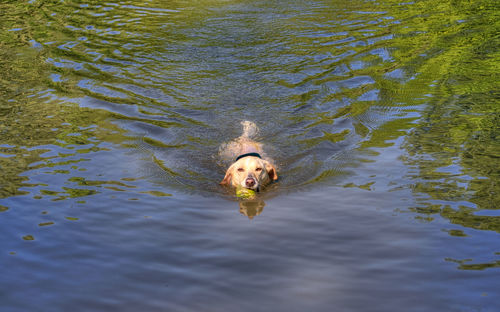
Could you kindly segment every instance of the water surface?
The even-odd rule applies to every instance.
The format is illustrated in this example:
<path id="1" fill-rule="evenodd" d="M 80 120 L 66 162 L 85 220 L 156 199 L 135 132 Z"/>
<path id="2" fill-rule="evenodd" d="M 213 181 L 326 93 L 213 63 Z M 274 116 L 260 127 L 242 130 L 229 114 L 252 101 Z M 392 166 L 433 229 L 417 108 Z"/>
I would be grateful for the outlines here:
<path id="1" fill-rule="evenodd" d="M 1 268 L 0 307 L 5 311 L 65 310 L 176 311 L 497 311 L 500 219 L 500 137 L 498 5 L 495 1 L 454 2 L 340 1 L 120 1 L 5 1 L 0 4 L 0 253 Z M 218 157 L 218 146 L 241 134 L 240 121 L 253 120 L 260 128 L 258 139 L 278 165 L 280 180 L 253 200 L 244 201 L 218 185 L 228 164 Z"/>

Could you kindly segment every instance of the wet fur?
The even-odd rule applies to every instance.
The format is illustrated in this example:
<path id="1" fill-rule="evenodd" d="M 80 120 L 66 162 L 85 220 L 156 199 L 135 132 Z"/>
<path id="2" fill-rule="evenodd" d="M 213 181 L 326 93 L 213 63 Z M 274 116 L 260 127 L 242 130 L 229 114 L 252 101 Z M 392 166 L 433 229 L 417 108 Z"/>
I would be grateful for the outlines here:
<path id="1" fill-rule="evenodd" d="M 219 152 L 222 157 L 228 159 L 235 159 L 240 155 L 248 153 L 256 153 L 260 154 L 262 158 L 251 156 L 244 157 L 234 162 L 227 170 L 224 178 L 220 184 L 229 186 L 246 188 L 258 191 L 273 181 L 277 180 L 278 178 L 276 169 L 272 162 L 264 153 L 262 144 L 251 139 L 258 133 L 258 127 L 252 122 L 243 120 L 242 124 L 243 128 L 243 132 L 241 136 L 230 142 L 222 145 Z M 252 181 L 256 184 L 249 185 L 248 181 Z"/>

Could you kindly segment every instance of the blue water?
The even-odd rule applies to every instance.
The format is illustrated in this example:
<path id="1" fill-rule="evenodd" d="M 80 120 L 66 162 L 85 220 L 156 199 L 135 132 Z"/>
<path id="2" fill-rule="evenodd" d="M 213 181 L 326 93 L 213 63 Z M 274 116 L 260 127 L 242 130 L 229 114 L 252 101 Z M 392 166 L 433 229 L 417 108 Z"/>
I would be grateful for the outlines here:
<path id="1" fill-rule="evenodd" d="M 0 311 L 464 311 L 498 311 L 500 253 L 499 244 L 499 114 L 494 23 L 498 5 L 492 1 L 465 3 L 373 1 L 146 1 L 36 1 L 0 3 Z M 244 200 L 219 185 L 228 164 L 218 156 L 219 146 L 241 134 L 240 120 L 253 120 L 261 130 L 257 138 L 277 165 L 280 179 L 251 200 Z"/>

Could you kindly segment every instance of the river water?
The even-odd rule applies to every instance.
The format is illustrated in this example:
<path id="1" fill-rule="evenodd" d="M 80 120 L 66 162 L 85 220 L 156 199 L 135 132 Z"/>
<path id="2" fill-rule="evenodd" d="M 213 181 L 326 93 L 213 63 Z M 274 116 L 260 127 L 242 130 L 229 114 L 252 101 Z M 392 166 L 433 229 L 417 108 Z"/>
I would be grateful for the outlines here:
<path id="1" fill-rule="evenodd" d="M 363 1 L 281 0 L 117 1 L 35 0 L 0 2 L 0 311 L 498 311 L 500 252 L 500 199 L 499 6 L 497 1 Z M 239 198 L 219 185 L 228 164 L 218 156 L 218 146 L 240 135 L 243 120 L 251 120 L 260 127 L 258 138 L 278 167 L 279 180 L 250 201 Z"/>

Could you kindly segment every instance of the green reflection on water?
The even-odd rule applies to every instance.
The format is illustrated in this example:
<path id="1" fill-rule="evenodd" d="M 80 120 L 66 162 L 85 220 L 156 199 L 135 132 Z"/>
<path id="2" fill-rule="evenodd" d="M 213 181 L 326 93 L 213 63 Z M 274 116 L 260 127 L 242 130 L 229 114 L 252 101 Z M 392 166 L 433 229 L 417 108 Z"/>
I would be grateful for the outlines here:
<path id="1" fill-rule="evenodd" d="M 498 210 L 500 201 L 500 121 L 499 82 L 498 17 L 498 3 L 490 1 L 451 3 L 449 9 L 461 23 L 454 26 L 453 31 L 439 20 L 429 26 L 444 35 L 434 45 L 441 49 L 440 55 L 436 57 L 432 69 L 434 76 L 430 103 L 408 137 L 405 146 L 409 153 L 407 163 L 418 169 L 418 175 L 410 177 L 414 180 L 413 190 L 419 197 L 423 206 L 415 209 L 418 213 L 438 214 L 456 224 L 471 228 L 489 230 L 500 232 L 500 216 L 476 216 L 476 212 L 482 210 Z M 456 204 L 438 204 L 439 200 Z"/>
<path id="2" fill-rule="evenodd" d="M 255 6 L 276 12 L 274 21 L 255 20 L 258 14 L 253 13 L 234 22 L 251 31 L 234 34 L 231 27 L 221 27 L 211 32 L 206 29 L 229 14 L 251 4 L 244 1 L 200 1 L 185 10 L 176 10 L 188 5 L 183 1 L 150 1 L 146 7 L 141 1 L 129 1 L 130 6 L 104 4 L 100 1 L 67 1 L 1 2 L 0 7 L 0 164 L 0 199 L 30 194 L 30 187 L 40 187 L 39 194 L 58 200 L 95 195 L 103 188 L 121 192 L 134 186 L 108 179 L 101 181 L 82 178 L 77 173 L 94 168 L 84 165 L 97 153 L 111 151 L 107 143 L 133 148 L 124 125 L 140 124 L 156 129 L 172 129 L 172 140 L 167 142 L 148 135 L 141 140 L 152 148 L 180 151 L 194 150 L 204 152 L 218 141 L 191 129 L 198 127 L 208 131 L 212 120 L 198 115 L 215 110 L 218 115 L 244 113 L 245 108 L 225 104 L 230 100 L 219 97 L 227 86 L 218 79 L 242 71 L 245 83 L 240 96 L 264 83 L 277 93 L 260 97 L 266 104 L 256 104 L 267 123 L 285 133 L 296 124 L 295 132 L 275 139 L 298 147 L 289 154 L 296 155 L 303 149 L 312 155 L 322 147 L 339 149 L 339 144 L 350 144 L 364 153 L 354 161 L 369 161 L 378 154 L 374 149 L 392 146 L 397 138 L 405 136 L 406 164 L 418 172 L 407 177 L 419 206 L 410 209 L 429 222 L 437 215 L 468 228 L 500 231 L 498 216 L 475 216 L 478 210 L 497 210 L 499 201 L 500 136 L 498 10 L 498 1 L 441 1 L 431 0 L 403 4 L 399 1 L 381 1 L 376 4 L 364 1 L 313 1 L 308 15 L 291 4 L 252 2 Z M 288 168 L 289 176 L 312 167 L 318 169 L 316 175 L 305 178 L 311 184 L 337 177 L 342 169 L 318 161 L 309 167 Z M 55 190 L 44 185 L 28 183 L 30 170 L 53 168 L 50 174 L 63 177 L 66 185 Z M 151 161 L 173 176 L 180 176 L 182 172 L 154 154 Z M 343 183 L 346 187 L 357 186 L 370 191 L 373 181 Z M 145 191 L 152 196 L 171 196 L 167 192 Z M 200 172 L 183 170 L 195 180 Z M 245 51 L 254 48 L 260 59 Z M 183 113 L 181 109 L 190 109 L 194 114 Z"/>

